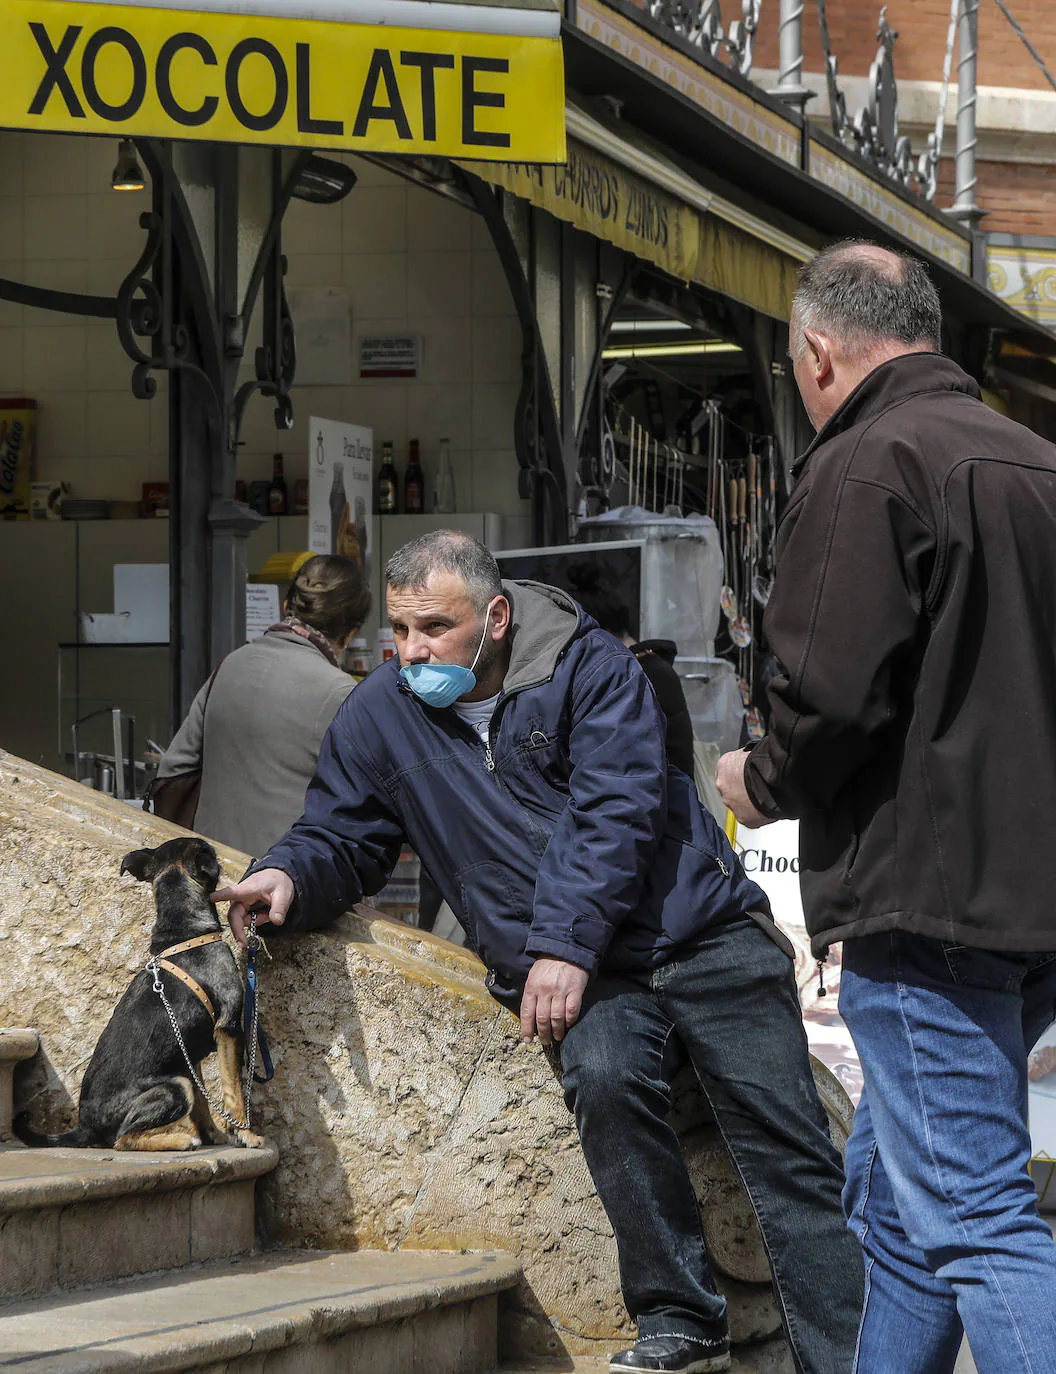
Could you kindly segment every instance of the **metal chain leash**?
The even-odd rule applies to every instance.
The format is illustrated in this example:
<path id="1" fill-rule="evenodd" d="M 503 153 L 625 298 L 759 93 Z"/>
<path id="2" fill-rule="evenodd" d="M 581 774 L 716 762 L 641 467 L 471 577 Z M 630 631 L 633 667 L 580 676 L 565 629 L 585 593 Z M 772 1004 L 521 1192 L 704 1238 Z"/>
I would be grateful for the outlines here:
<path id="1" fill-rule="evenodd" d="M 259 998 L 254 998 L 251 1031 L 251 1040 L 244 1089 L 245 1121 L 240 1121 L 213 1100 L 192 1063 L 174 1010 L 166 995 L 157 958 L 152 956 L 145 966 L 153 978 L 153 990 L 160 998 L 169 1018 L 177 1042 L 183 1056 L 193 1083 L 214 1113 L 234 1128 L 242 1130 L 250 1128 L 250 1105 L 256 1065 L 259 1011 Z M 247 942 L 248 948 L 255 953 L 262 943 L 256 932 L 257 915 L 253 911 Z"/>

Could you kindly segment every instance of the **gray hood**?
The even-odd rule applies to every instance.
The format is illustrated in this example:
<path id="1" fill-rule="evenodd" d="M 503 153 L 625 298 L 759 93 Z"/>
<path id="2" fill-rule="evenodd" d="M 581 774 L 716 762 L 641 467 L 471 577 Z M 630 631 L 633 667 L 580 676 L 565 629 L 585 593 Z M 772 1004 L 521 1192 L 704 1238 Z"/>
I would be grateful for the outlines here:
<path id="1" fill-rule="evenodd" d="M 511 627 L 509 633 L 511 658 L 502 688 L 507 694 L 548 680 L 553 674 L 561 656 L 583 627 L 584 620 L 577 605 L 567 593 L 555 587 L 532 581 L 503 582 L 503 591 L 511 605 Z"/>

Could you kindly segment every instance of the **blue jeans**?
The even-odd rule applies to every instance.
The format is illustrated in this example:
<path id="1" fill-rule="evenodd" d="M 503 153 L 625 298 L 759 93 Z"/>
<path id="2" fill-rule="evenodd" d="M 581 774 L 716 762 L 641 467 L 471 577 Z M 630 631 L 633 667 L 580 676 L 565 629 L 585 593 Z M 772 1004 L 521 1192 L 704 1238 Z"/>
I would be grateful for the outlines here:
<path id="1" fill-rule="evenodd" d="M 582 1013 L 560 1047 L 566 1101 L 574 1112 L 588 1166 L 616 1236 L 624 1300 L 641 1336 L 712 1334 L 725 1326 L 725 1300 L 716 1292 L 701 1232 L 697 1201 L 676 1132 L 667 1122 L 673 1076 L 689 1058 L 758 1218 L 796 1368 L 809 1374 L 849 1374 L 861 1307 L 863 1275 L 861 1253 L 846 1229 L 840 1202 L 843 1173 L 812 1078 L 791 961 L 750 918 L 719 927 L 683 956 L 637 979 L 603 973 L 589 986 Z"/>
<path id="2" fill-rule="evenodd" d="M 855 1367 L 859 1374 L 949 1374 L 965 1331 L 980 1374 L 1056 1374 L 1056 1244 L 1036 1208 L 1036 1193 L 1027 1169 L 1031 1151 L 1027 1123 L 1027 1052 L 1056 1014 L 1056 954 L 1000 953 L 894 932 L 851 940 L 844 947 L 840 1007 L 862 1060 L 866 1085 L 848 1150 L 845 1208 L 866 1255 L 866 1296 Z"/>

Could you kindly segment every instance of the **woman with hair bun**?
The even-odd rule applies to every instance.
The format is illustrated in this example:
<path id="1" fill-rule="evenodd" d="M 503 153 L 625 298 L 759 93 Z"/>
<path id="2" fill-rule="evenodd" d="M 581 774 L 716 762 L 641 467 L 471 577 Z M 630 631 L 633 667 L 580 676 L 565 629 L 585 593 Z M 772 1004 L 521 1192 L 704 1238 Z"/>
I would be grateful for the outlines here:
<path id="1" fill-rule="evenodd" d="M 342 653 L 369 612 L 371 597 L 359 569 L 353 561 L 334 555 L 316 555 L 299 567 L 283 607 L 283 619 L 258 639 L 230 653 L 198 693 L 187 716 L 163 757 L 152 793 L 155 812 L 243 852 L 258 856 L 301 815 L 307 786 L 315 771 L 320 745 L 332 719 L 356 683 L 339 667 Z"/>

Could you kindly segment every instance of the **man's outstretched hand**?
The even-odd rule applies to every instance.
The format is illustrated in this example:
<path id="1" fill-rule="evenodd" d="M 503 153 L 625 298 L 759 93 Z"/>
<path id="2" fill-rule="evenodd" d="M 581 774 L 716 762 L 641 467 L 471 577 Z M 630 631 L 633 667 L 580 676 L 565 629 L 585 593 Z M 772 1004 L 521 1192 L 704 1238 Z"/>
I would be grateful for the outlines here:
<path id="1" fill-rule="evenodd" d="M 540 958 L 533 964 L 526 982 L 520 1008 L 521 1033 L 524 1040 L 529 1041 L 538 1033 L 541 1043 L 547 1046 L 553 1041 L 561 1042 L 569 1028 L 577 1021 L 581 1010 L 583 994 L 589 979 L 588 973 L 578 966 L 559 959 Z"/>
<path id="2" fill-rule="evenodd" d="M 295 890 L 290 876 L 280 869 L 263 869 L 231 886 L 215 891 L 210 898 L 215 903 L 225 901 L 231 902 L 228 912 L 228 920 L 235 939 L 243 948 L 247 945 L 246 930 L 250 923 L 250 912 L 256 910 L 258 927 L 264 924 L 282 925 L 294 900 Z"/>

